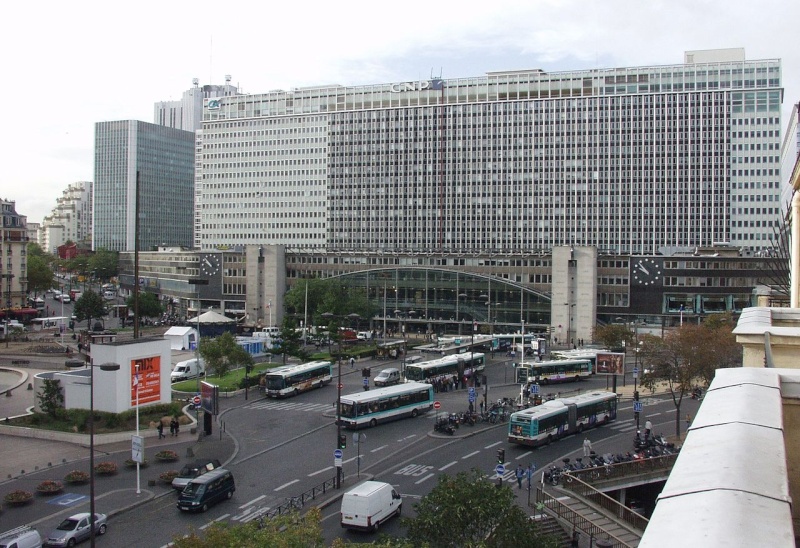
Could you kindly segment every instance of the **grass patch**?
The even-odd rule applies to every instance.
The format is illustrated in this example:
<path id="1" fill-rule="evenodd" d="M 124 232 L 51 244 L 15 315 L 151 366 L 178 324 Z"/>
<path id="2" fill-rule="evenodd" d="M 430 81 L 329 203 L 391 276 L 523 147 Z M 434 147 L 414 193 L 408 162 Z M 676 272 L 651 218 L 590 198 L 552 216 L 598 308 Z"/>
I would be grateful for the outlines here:
<path id="1" fill-rule="evenodd" d="M 36 428 L 74 433 L 88 433 L 89 410 L 81 409 L 75 409 L 71 410 L 59 409 L 55 416 L 42 413 L 7 419 L 4 424 L 15 426 Z M 132 409 L 118 414 L 99 411 L 94 411 L 94 430 L 96 434 L 126 431 L 132 431 L 136 429 L 136 410 Z M 151 422 L 155 422 L 166 416 L 181 415 L 181 404 L 177 402 L 170 404 L 161 404 L 139 408 L 139 422 L 140 428 L 148 429 Z"/>
<path id="2" fill-rule="evenodd" d="M 218 377 L 210 374 L 200 379 L 220 387 L 220 391 L 227 392 L 234 391 L 243 388 L 243 382 L 245 375 L 245 368 L 238 368 L 228 372 L 224 377 Z M 279 360 L 273 363 L 263 363 L 255 364 L 254 369 L 247 375 L 250 379 L 256 379 L 265 372 L 273 368 L 283 366 Z M 171 384 L 173 391 L 190 393 L 194 394 L 197 389 L 197 379 L 191 379 Z M 251 380 L 251 386 L 254 381 Z"/>

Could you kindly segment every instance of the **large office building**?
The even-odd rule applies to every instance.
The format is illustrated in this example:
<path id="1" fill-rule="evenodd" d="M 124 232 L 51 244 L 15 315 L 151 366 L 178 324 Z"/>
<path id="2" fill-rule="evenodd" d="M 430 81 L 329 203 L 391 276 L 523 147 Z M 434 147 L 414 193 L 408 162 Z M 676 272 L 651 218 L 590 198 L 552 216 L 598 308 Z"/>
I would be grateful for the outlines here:
<path id="1" fill-rule="evenodd" d="M 201 129 L 203 108 L 205 100 L 236 95 L 238 91 L 237 87 L 230 84 L 231 76 L 225 75 L 225 85 L 199 85 L 199 79 L 194 78 L 192 82 L 193 87 L 183 93 L 180 100 L 170 101 L 160 101 L 154 104 L 154 123 L 160 125 L 188 131 L 196 131 Z"/>
<path id="2" fill-rule="evenodd" d="M 93 197 L 93 184 L 87 180 L 69 184 L 56 201 L 56 205 L 49 215 L 45 216 L 41 225 L 39 245 L 48 253 L 56 254 L 58 247 L 70 241 L 87 248 L 91 245 Z"/>
<path id="3" fill-rule="evenodd" d="M 134 250 L 135 242 L 137 201 L 139 214 L 139 247 L 144 250 L 153 249 L 159 246 L 192 246 L 192 216 L 194 200 L 194 151 L 195 133 L 134 120 L 97 122 L 95 132 L 95 168 L 92 249 L 103 248 L 116 251 Z M 137 199 L 137 173 L 139 179 Z"/>
<path id="4" fill-rule="evenodd" d="M 770 246 L 773 227 L 780 217 L 781 69 L 780 60 L 747 60 L 742 49 L 687 52 L 682 64 L 548 73 L 539 70 L 494 72 L 478 77 L 352 86 L 323 86 L 207 100 L 198 163 L 202 171 L 198 199 L 200 246 L 207 249 L 250 244 L 282 244 L 300 248 L 457 253 L 480 251 L 512 252 L 550 249 L 563 245 L 594 246 L 602 253 L 643 254 L 724 243 L 756 252 Z"/>

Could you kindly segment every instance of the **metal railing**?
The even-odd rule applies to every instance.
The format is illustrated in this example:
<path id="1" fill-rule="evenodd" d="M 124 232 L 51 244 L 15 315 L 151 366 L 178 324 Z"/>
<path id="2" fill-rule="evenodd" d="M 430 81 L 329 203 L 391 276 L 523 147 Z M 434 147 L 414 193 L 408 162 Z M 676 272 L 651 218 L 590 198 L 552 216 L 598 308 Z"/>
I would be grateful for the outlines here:
<path id="1" fill-rule="evenodd" d="M 592 486 L 573 475 L 570 471 L 562 476 L 562 487 L 587 500 L 594 504 L 598 505 L 605 510 L 639 531 L 639 537 L 643 533 L 649 521 L 648 519 L 619 502 L 613 498 L 599 491 Z"/>
<path id="2" fill-rule="evenodd" d="M 292 512 L 301 510 L 308 501 L 314 500 L 318 497 L 325 494 L 330 490 L 335 489 L 336 478 L 335 476 L 312 488 L 304 492 L 297 496 L 289 497 L 287 501 L 263 514 L 262 518 L 270 518 Z"/>
<path id="3" fill-rule="evenodd" d="M 603 527 L 577 512 L 551 495 L 544 491 L 540 484 L 536 490 L 536 501 L 535 508 L 539 511 L 544 512 L 546 511 L 561 522 L 570 524 L 573 531 L 580 531 L 591 539 L 604 539 L 612 543 L 611 545 L 616 548 L 633 548 L 630 544 L 607 532 Z"/>
<path id="4" fill-rule="evenodd" d="M 637 476 L 669 471 L 673 467 L 678 455 L 678 453 L 668 455 L 643 459 L 637 459 L 630 461 L 570 471 L 569 475 L 591 485 L 599 485 L 608 482 L 612 482 Z"/>

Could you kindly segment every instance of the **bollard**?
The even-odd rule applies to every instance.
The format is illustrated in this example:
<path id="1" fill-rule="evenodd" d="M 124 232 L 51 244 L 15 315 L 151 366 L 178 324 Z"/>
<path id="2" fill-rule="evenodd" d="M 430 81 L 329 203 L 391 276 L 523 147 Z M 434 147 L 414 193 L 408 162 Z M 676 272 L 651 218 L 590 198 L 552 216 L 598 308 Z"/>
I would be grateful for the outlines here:
<path id="1" fill-rule="evenodd" d="M 27 390 L 31 391 L 32 389 L 33 391 L 33 387 L 32 383 L 28 383 L 27 388 Z"/>
<path id="2" fill-rule="evenodd" d="M 6 397 L 11 397 L 12 395 L 12 394 L 11 390 L 7 390 L 6 393 Z"/>

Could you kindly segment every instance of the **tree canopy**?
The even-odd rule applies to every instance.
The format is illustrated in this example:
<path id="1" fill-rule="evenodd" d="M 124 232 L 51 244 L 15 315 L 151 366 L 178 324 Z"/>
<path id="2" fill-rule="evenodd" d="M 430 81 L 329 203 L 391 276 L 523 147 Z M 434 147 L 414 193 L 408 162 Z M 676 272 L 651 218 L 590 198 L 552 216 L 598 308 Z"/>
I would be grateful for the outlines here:
<path id="1" fill-rule="evenodd" d="M 53 287 L 54 281 L 53 271 L 48 263 L 42 256 L 34 254 L 28 256 L 27 267 L 27 271 L 28 289 L 37 295 Z"/>
<path id="2" fill-rule="evenodd" d="M 281 327 L 279 340 L 275 341 L 275 345 L 274 352 L 282 355 L 285 364 L 286 356 L 293 356 L 305 361 L 310 357 L 309 353 L 305 351 L 302 341 L 301 335 L 294 326 L 294 322 L 288 317 L 284 317 Z"/>
<path id="3" fill-rule="evenodd" d="M 284 299 L 287 315 L 302 319 L 306 312 L 306 294 L 308 304 L 307 313 L 309 322 L 313 321 L 313 325 L 326 325 L 330 322 L 321 315 L 328 314 L 341 318 L 345 318 L 355 313 L 361 318 L 370 318 L 375 314 L 374 306 L 370 303 L 365 290 L 361 288 L 352 288 L 342 284 L 342 281 L 335 278 L 322 279 L 314 278 L 298 280 L 286 294 Z"/>
<path id="4" fill-rule="evenodd" d="M 163 308 L 156 294 L 147 292 L 139 292 L 139 313 L 140 317 L 159 317 L 163 312 Z M 132 294 L 126 301 L 127 306 L 130 311 L 135 311 L 135 299 Z"/>
<path id="5" fill-rule="evenodd" d="M 105 303 L 100 295 L 91 290 L 86 290 L 76 302 L 73 311 L 78 321 L 87 320 L 87 330 L 93 329 L 91 323 L 92 319 L 102 318 L 106 313 Z"/>
<path id="6" fill-rule="evenodd" d="M 244 366 L 253 365 L 253 358 L 245 349 L 238 345 L 233 335 L 229 333 L 225 333 L 215 338 L 202 337 L 200 341 L 199 352 L 205 362 L 207 370 L 218 377 L 222 377 L 235 366 Z"/>
<path id="7" fill-rule="evenodd" d="M 102 280 L 107 280 L 118 275 L 118 263 L 119 253 L 103 248 L 99 248 L 89 258 L 87 267 L 89 272 L 93 272 L 96 277 Z"/>

